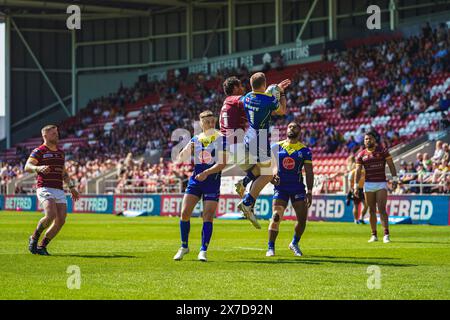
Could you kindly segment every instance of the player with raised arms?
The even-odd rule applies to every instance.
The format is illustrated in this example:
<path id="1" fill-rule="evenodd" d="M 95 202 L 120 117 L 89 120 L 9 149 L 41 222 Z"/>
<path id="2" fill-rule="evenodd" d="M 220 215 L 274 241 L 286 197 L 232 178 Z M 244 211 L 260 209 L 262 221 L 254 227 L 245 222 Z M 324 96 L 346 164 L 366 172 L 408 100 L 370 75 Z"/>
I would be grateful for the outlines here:
<path id="1" fill-rule="evenodd" d="M 57 127 L 54 125 L 47 125 L 41 131 L 42 136 L 44 143 L 33 151 L 29 157 L 25 166 L 25 171 L 29 173 L 37 173 L 37 198 L 44 210 L 45 216 L 41 218 L 34 232 L 29 239 L 29 251 L 33 254 L 48 255 L 47 246 L 52 239 L 55 238 L 65 223 L 67 212 L 67 202 L 63 186 L 64 181 L 69 188 L 72 198 L 76 202 L 79 198 L 79 194 L 73 182 L 71 181 L 65 168 L 65 154 L 58 146 L 59 136 Z M 39 239 L 44 230 L 46 230 L 44 237 L 38 246 Z"/>
<path id="2" fill-rule="evenodd" d="M 273 213 L 269 226 L 269 234 L 268 249 L 265 256 L 271 257 L 275 255 L 275 242 L 279 231 L 279 227 L 288 204 L 290 200 L 296 215 L 297 221 L 295 225 L 293 238 L 288 248 L 293 251 L 295 256 L 303 256 L 299 246 L 299 242 L 306 228 L 307 212 L 312 203 L 312 192 L 314 179 L 311 150 L 299 141 L 300 135 L 300 126 L 295 122 L 290 122 L 287 128 L 287 139 L 279 142 L 272 146 L 272 158 L 275 165 L 273 166 L 274 186 L 274 193 L 272 205 Z M 305 170 L 307 190 L 303 181 L 302 168 Z"/>
<path id="3" fill-rule="evenodd" d="M 396 169 L 392 158 L 387 148 L 383 148 L 376 143 L 376 134 L 372 132 L 367 132 L 364 138 L 365 149 L 359 152 L 356 156 L 356 168 L 355 181 L 353 189 L 355 193 L 354 196 L 359 198 L 358 185 L 358 181 L 360 181 L 363 167 L 365 171 L 364 193 L 370 213 L 370 222 L 372 233 L 371 237 L 368 242 L 373 242 L 378 241 L 377 234 L 377 208 L 378 208 L 381 223 L 384 229 L 384 234 L 383 243 L 390 243 L 389 225 L 388 216 L 386 210 L 388 192 L 385 172 L 386 162 L 393 177 L 394 189 L 398 181 Z"/>
<path id="4" fill-rule="evenodd" d="M 243 145 L 243 141 L 247 124 L 247 118 L 244 110 L 244 106 L 241 99 L 245 91 L 245 90 L 240 80 L 237 77 L 233 76 L 226 79 L 223 84 L 223 89 L 226 96 L 220 112 L 220 117 L 219 121 L 221 134 L 227 138 L 226 142 L 230 156 L 228 160 L 229 164 L 238 164 L 243 162 L 245 158 L 245 150 Z"/>
<path id="5" fill-rule="evenodd" d="M 253 208 L 257 198 L 264 187 L 273 179 L 272 172 L 268 174 L 261 171 L 265 168 L 270 169 L 271 164 L 270 137 L 269 128 L 272 115 L 286 115 L 286 100 L 284 90 L 290 85 L 291 81 L 287 79 L 275 86 L 280 95 L 280 100 L 271 93 L 266 93 L 266 78 L 263 72 L 257 72 L 250 77 L 250 83 L 253 90 L 241 98 L 242 99 L 249 124 L 249 127 L 244 138 L 245 151 L 248 158 L 245 164 L 241 166 L 246 172 L 246 176 L 242 182 L 242 186 L 244 189 L 248 183 L 252 182 L 249 192 L 245 193 L 242 200 L 237 206 L 243 213 L 246 218 L 249 219 L 256 228 L 260 229 L 261 227 L 254 214 Z"/>
<path id="6" fill-rule="evenodd" d="M 175 255 L 173 260 L 182 260 L 184 256 L 189 252 L 188 240 L 190 231 L 190 219 L 194 209 L 198 202 L 203 199 L 203 224 L 201 237 L 202 243 L 198 256 L 198 260 L 207 262 L 207 251 L 213 230 L 213 220 L 217 207 L 218 201 L 220 196 L 221 172 L 226 165 L 226 143 L 224 138 L 219 132 L 215 130 L 216 124 L 216 119 L 211 111 L 205 111 L 200 114 L 200 125 L 202 129 L 202 133 L 193 137 L 187 146 L 183 148 L 179 155 L 178 162 L 185 162 L 193 157 L 194 161 L 194 172 L 190 178 L 183 198 L 180 223 L 181 247 Z"/>

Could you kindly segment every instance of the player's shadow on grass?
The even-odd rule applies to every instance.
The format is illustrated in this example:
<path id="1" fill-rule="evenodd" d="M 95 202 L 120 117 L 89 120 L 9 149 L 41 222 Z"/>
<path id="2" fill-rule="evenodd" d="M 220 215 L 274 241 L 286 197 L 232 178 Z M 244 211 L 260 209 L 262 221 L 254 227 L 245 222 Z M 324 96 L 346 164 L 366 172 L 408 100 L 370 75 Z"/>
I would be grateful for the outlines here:
<path id="1" fill-rule="evenodd" d="M 351 256 L 329 256 L 313 255 L 309 255 L 306 257 L 311 258 L 317 258 L 336 259 L 365 259 L 388 260 L 397 259 L 399 258 L 387 257 L 369 257 Z"/>
<path id="2" fill-rule="evenodd" d="M 370 260 L 372 261 L 356 260 L 350 260 L 324 259 L 310 259 L 306 257 L 294 259 L 280 259 L 274 260 L 270 259 L 262 260 L 254 259 L 256 260 L 239 260 L 233 262 L 248 263 L 273 264 L 295 264 L 293 263 L 302 264 L 322 264 L 326 263 L 339 264 L 346 264 L 369 265 L 387 266 L 398 267 L 412 267 L 419 266 L 414 264 L 392 263 L 388 262 L 378 261 Z"/>
<path id="3" fill-rule="evenodd" d="M 57 255 L 53 255 L 51 256 L 58 257 L 69 257 L 88 258 L 100 258 L 105 259 L 124 258 L 136 258 L 136 256 L 124 255 L 92 255 L 84 254 L 86 255 L 80 254 L 61 254 Z"/>
<path id="4" fill-rule="evenodd" d="M 450 245 L 450 242 L 440 241 L 400 241 L 396 240 L 395 242 L 397 243 L 401 243 L 422 244 L 443 244 Z"/>

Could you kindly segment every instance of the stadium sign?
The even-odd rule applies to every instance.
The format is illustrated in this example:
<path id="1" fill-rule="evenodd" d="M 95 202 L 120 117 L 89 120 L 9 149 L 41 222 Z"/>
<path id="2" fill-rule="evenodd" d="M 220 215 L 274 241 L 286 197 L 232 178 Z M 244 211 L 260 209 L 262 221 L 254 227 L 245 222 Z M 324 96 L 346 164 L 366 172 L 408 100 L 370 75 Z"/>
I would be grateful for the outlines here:
<path id="1" fill-rule="evenodd" d="M 196 73 L 215 74 L 219 71 L 225 69 L 237 69 L 245 65 L 250 70 L 254 70 L 261 69 L 264 64 L 276 62 L 276 57 L 282 56 L 284 63 L 298 63 L 303 59 L 322 54 L 323 52 L 323 43 L 317 43 L 315 44 L 304 44 L 299 46 L 294 44 L 286 47 L 269 48 L 266 52 L 261 52 L 239 56 L 235 55 L 228 56 L 227 58 L 219 58 L 209 59 L 205 58 L 199 63 L 190 65 L 173 70 L 169 70 L 169 72 L 175 72 L 175 74 L 189 74 Z"/>
<path id="2" fill-rule="evenodd" d="M 36 211 L 36 204 L 37 200 L 35 196 L 5 196 L 5 199 L 4 210 L 28 211 Z"/>
<path id="3" fill-rule="evenodd" d="M 101 213 L 117 214 L 126 211 L 137 211 L 144 212 L 148 215 L 180 216 L 183 194 L 168 194 L 164 195 L 115 195 L 83 196 L 74 204 L 68 195 L 68 212 Z M 391 217 L 402 218 L 409 218 L 415 224 L 450 225 L 450 196 L 442 196 L 398 195 L 400 196 L 389 196 L 387 204 L 387 212 Z M 342 195 L 315 195 L 308 213 L 308 220 L 314 220 L 340 222 L 353 222 L 352 205 L 346 206 L 346 197 Z M 0 198 L 0 209 L 16 211 L 36 211 L 42 209 L 35 196 L 16 196 L 8 195 Z M 237 208 L 240 198 L 236 195 L 221 195 L 216 213 L 218 217 L 228 213 L 240 213 Z M 257 200 L 255 206 L 255 213 L 258 218 L 269 220 L 272 215 L 272 197 L 268 195 L 261 195 Z M 296 219 L 295 212 L 290 204 L 284 215 L 284 219 Z M 201 200 L 194 209 L 193 216 L 199 216 L 203 212 Z"/>
<path id="4" fill-rule="evenodd" d="M 449 205 L 450 198 L 447 196 L 426 196 L 416 195 L 414 196 L 389 196 L 387 204 L 387 210 L 388 214 L 397 216 L 410 217 L 414 223 L 440 225 L 448 225 L 450 220 Z"/>
<path id="5" fill-rule="evenodd" d="M 125 211 L 139 211 L 144 212 L 149 215 L 159 215 L 160 208 L 159 203 L 160 199 L 158 198 L 161 196 L 147 195 L 135 195 L 129 196 L 119 195 L 114 197 L 114 214 L 122 213 Z"/>
<path id="6" fill-rule="evenodd" d="M 219 199 L 216 216 L 221 216 L 228 213 L 241 213 L 237 206 L 241 199 L 236 195 L 222 195 Z M 258 218 L 263 219 L 269 219 L 272 215 L 272 197 L 265 195 L 261 195 L 256 201 L 254 209 L 255 209 L 255 214 Z"/>
<path id="7" fill-rule="evenodd" d="M 180 216 L 182 203 L 183 195 L 161 195 L 160 206 L 160 216 Z M 200 216 L 203 209 L 202 202 L 203 201 L 199 201 L 195 207 L 192 216 Z"/>
<path id="8" fill-rule="evenodd" d="M 113 198 L 110 196 L 80 196 L 79 200 L 73 203 L 72 208 L 72 213 L 112 213 L 112 203 Z"/>

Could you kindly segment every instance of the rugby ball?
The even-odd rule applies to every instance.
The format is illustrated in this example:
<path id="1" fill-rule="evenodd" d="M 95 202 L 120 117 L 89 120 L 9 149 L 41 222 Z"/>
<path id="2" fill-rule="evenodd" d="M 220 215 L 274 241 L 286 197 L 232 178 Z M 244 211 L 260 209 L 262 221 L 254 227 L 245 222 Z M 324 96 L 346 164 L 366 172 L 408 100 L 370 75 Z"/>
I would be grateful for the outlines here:
<path id="1" fill-rule="evenodd" d="M 268 86 L 265 93 L 269 94 L 273 96 L 278 100 L 280 100 L 281 92 L 279 86 L 275 84 L 272 84 Z"/>

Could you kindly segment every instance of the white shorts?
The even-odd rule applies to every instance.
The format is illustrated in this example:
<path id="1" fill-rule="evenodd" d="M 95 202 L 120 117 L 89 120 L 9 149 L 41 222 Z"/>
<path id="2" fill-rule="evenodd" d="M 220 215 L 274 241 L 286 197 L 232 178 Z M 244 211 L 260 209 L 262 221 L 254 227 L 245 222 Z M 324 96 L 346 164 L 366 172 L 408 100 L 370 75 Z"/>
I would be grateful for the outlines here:
<path id="1" fill-rule="evenodd" d="M 364 187 L 364 192 L 374 192 L 385 189 L 386 191 L 387 189 L 387 182 L 365 182 Z"/>
<path id="2" fill-rule="evenodd" d="M 64 190 L 54 188 L 42 187 L 36 190 L 38 199 L 41 204 L 46 200 L 50 199 L 54 199 L 56 203 L 62 204 L 66 204 L 67 206 L 67 201 L 66 196 Z"/>

